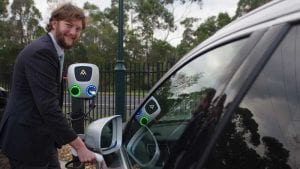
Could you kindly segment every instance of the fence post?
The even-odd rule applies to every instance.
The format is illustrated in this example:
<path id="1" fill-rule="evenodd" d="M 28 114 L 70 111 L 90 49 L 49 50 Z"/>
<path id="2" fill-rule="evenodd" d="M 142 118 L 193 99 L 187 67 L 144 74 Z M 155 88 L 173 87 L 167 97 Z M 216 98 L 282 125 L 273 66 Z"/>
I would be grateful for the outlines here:
<path id="1" fill-rule="evenodd" d="M 160 79 L 161 75 L 160 72 L 161 74 L 160 64 L 161 63 L 157 62 L 156 73 L 157 75 L 154 83 L 155 83 Z"/>

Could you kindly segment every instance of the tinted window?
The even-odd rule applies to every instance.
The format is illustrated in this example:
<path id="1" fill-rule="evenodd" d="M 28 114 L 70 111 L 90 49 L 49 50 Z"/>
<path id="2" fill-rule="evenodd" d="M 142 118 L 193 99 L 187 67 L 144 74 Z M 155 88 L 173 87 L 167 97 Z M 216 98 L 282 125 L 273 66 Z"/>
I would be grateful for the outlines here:
<path id="1" fill-rule="evenodd" d="M 197 117 L 197 123 L 202 123 L 207 124 L 211 122 L 210 120 L 217 120 L 221 114 L 216 114 L 214 118 L 206 119 L 207 114 L 207 110 L 211 107 L 213 99 L 222 91 L 230 76 L 235 70 L 242 58 L 237 56 L 241 48 L 245 43 L 247 39 L 242 39 L 225 45 L 215 49 L 195 59 L 177 71 L 159 87 L 155 91 L 145 104 L 136 112 L 133 119 L 129 122 L 124 135 L 124 143 L 131 160 L 131 164 L 140 166 L 142 168 L 163 168 L 172 154 L 178 154 L 178 152 L 175 153 L 174 146 L 183 144 L 183 133 L 190 133 L 185 131 L 187 126 Z M 192 132 L 188 137 L 193 138 Z M 197 131 L 197 125 L 193 128 Z"/>
<path id="2" fill-rule="evenodd" d="M 300 169 L 300 56 L 300 30 L 298 26 L 291 29 L 290 31 L 273 55 L 235 112 L 233 118 L 227 127 L 224 135 L 219 140 L 216 145 L 205 168 L 210 169 L 240 168 L 247 169 L 264 169 L 268 168 L 273 169 Z"/>

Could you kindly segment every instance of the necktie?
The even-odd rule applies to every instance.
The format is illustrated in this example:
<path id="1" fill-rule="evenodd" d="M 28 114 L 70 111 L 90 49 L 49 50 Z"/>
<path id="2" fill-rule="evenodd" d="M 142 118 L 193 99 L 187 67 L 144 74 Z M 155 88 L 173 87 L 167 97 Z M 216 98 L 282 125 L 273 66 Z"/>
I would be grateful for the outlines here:
<path id="1" fill-rule="evenodd" d="M 64 55 L 60 55 L 62 56 L 59 56 L 60 66 L 60 80 L 62 80 L 63 64 L 64 62 Z"/>

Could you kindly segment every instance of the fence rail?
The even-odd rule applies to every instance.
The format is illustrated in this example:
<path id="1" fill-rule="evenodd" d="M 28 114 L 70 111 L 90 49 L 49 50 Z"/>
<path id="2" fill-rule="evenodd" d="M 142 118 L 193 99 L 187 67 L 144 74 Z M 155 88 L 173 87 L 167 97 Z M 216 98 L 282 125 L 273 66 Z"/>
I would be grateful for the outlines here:
<path id="1" fill-rule="evenodd" d="M 126 86 L 125 91 L 126 119 L 130 119 L 129 118 L 137 107 L 142 101 L 144 97 L 147 93 L 152 87 L 166 72 L 173 65 L 170 63 L 156 63 L 152 64 L 148 63 L 139 64 L 126 64 L 125 83 Z M 97 96 L 95 98 L 95 103 L 96 107 L 90 114 L 90 118 L 95 120 L 96 119 L 113 115 L 115 114 L 115 74 L 114 68 L 116 64 L 109 63 L 105 64 L 98 65 L 100 78 L 99 79 L 99 88 Z M 2 72 L 0 75 L 0 86 L 10 91 L 10 85 L 12 72 Z M 64 90 L 64 97 L 63 112 L 67 113 L 71 112 L 71 96 L 70 96 L 65 81 Z M 84 107 L 85 111 L 88 111 L 91 100 L 86 100 L 84 103 Z"/>

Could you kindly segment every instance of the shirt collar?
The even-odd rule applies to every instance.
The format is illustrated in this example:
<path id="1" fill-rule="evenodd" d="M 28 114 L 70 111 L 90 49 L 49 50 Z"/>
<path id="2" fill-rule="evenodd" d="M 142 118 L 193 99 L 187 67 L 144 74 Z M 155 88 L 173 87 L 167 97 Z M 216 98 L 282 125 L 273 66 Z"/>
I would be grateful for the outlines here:
<path id="1" fill-rule="evenodd" d="M 57 52 L 58 56 L 60 56 L 64 55 L 64 51 L 57 43 L 56 39 L 55 39 L 53 34 L 50 32 L 48 33 L 51 38 L 55 48 Z"/>

